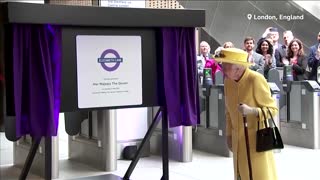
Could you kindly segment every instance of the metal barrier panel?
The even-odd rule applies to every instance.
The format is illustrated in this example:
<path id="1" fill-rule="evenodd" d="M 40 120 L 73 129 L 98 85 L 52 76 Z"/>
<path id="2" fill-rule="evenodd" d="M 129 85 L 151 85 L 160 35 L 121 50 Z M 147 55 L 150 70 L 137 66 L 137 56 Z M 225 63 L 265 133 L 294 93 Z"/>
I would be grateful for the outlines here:
<path id="1" fill-rule="evenodd" d="M 117 124 L 117 159 L 123 159 L 123 151 L 126 146 L 135 146 L 139 147 L 142 141 L 142 140 L 146 134 L 148 129 L 148 118 L 151 117 L 151 112 L 152 114 L 151 108 L 147 108 L 143 107 L 144 108 L 138 108 L 118 109 L 116 110 L 117 116 L 116 120 Z M 142 157 L 148 156 L 150 152 L 150 147 L 151 146 L 147 145 L 142 154 Z"/>
<path id="2" fill-rule="evenodd" d="M 275 123 L 279 130 L 281 129 L 280 126 L 280 106 L 279 108 L 280 104 L 279 102 L 280 100 L 280 94 L 278 93 L 274 94 L 272 94 L 272 96 L 275 101 L 277 107 L 279 111 L 278 112 L 274 117 L 274 119 Z"/>
<path id="3" fill-rule="evenodd" d="M 276 107 L 278 108 L 278 112 L 273 118 L 275 122 L 277 127 L 280 129 L 280 123 L 279 125 L 280 119 L 280 95 L 281 91 L 278 85 L 276 84 L 278 83 L 272 82 L 268 82 L 268 84 L 270 88 L 272 98 L 275 100 Z M 275 70 L 276 69 L 273 69 L 269 71 Z"/>
<path id="4" fill-rule="evenodd" d="M 316 93 L 314 93 L 314 102 L 313 106 L 315 110 L 316 111 L 313 111 L 314 122 L 314 126 L 313 130 L 315 135 L 314 136 L 314 144 L 315 144 L 314 148 L 316 149 L 320 149 L 320 112 L 319 114 L 320 108 L 320 92 Z"/>
<path id="5" fill-rule="evenodd" d="M 169 128 L 169 135 L 168 133 L 169 141 L 168 139 L 169 147 L 169 158 L 180 162 L 191 162 L 192 160 L 192 126 L 179 126 L 177 127 Z M 161 123 L 159 123 L 152 136 L 150 140 L 150 149 L 151 153 L 156 154 L 161 154 L 162 138 L 161 140 L 162 130 Z M 150 121 L 152 120 L 154 116 L 158 109 L 158 107 L 154 107 L 153 110 L 153 114 L 152 118 L 149 119 L 149 124 L 151 123 Z"/>
<path id="6" fill-rule="evenodd" d="M 89 129 L 87 121 L 86 123 L 81 125 L 81 133 L 78 135 L 69 137 L 69 159 L 75 160 L 105 171 L 113 171 L 117 169 L 117 143 L 116 139 L 117 135 L 116 126 L 116 114 L 115 110 L 101 110 L 97 111 L 92 111 L 91 117 L 93 130 L 92 135 L 89 139 Z M 71 116 L 66 116 L 66 121 L 68 121 Z M 74 118 L 79 118 L 79 116 L 74 116 Z"/>
<path id="7" fill-rule="evenodd" d="M 302 117 L 301 113 L 302 111 L 305 112 L 303 108 L 302 110 L 302 96 L 305 96 L 306 94 L 306 89 L 304 88 L 302 88 L 301 84 L 292 84 L 291 88 L 290 97 L 290 120 L 288 121 L 292 121 L 301 122 L 303 117 Z"/>
<path id="8" fill-rule="evenodd" d="M 290 93 L 290 104 L 289 109 L 290 119 L 285 122 L 281 122 L 281 133 L 284 143 L 287 144 L 302 147 L 314 149 L 319 149 L 319 119 L 319 106 L 320 96 L 319 87 L 318 83 L 316 89 L 312 90 L 314 87 L 311 82 L 304 81 L 299 82 L 293 82 Z M 298 112 L 292 112 L 296 110 Z"/>
<path id="9" fill-rule="evenodd" d="M 211 91 L 211 95 L 209 99 L 210 103 L 210 109 L 209 107 L 210 117 L 210 128 L 218 128 L 219 124 L 219 115 L 218 117 L 219 112 L 219 108 L 217 108 L 219 105 L 219 99 L 221 99 L 223 95 L 219 90 L 219 89 L 212 88 Z"/>
<path id="10" fill-rule="evenodd" d="M 193 132 L 193 144 L 194 148 L 203 151 L 214 154 L 221 155 L 226 157 L 230 157 L 231 153 L 227 146 L 225 132 L 225 124 L 226 126 L 225 117 L 225 109 L 224 92 L 224 88 L 223 84 L 212 86 L 211 91 L 211 95 L 209 99 L 210 107 L 209 112 L 210 110 L 210 124 L 209 128 L 206 128 L 205 120 L 201 120 L 204 124 L 201 123 Z M 200 118 L 204 119 L 207 117 L 202 117 Z"/>
<path id="11" fill-rule="evenodd" d="M 18 141 L 14 142 L 13 153 L 13 161 L 14 165 L 20 168 L 24 166 L 26 159 L 29 153 L 30 148 L 32 144 L 32 141 L 30 136 L 21 137 Z M 42 177 L 46 176 L 45 175 L 45 147 L 44 138 L 42 138 L 40 143 L 39 148 L 36 154 L 30 170 L 33 173 L 41 176 Z M 59 147 L 58 136 L 55 136 L 51 138 L 52 146 L 52 162 L 51 166 L 52 174 L 52 178 L 55 179 L 59 177 Z"/>

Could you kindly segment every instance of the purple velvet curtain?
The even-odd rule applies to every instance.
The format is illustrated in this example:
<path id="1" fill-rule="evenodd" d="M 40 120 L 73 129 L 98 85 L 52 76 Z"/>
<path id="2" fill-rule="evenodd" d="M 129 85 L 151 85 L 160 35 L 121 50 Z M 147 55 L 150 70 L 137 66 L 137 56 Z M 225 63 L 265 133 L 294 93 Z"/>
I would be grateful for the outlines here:
<path id="1" fill-rule="evenodd" d="M 16 118 L 16 135 L 19 137 L 28 134 L 35 137 L 47 136 L 56 136 L 57 132 L 60 104 L 61 49 L 61 28 L 49 25 L 13 24 L 13 69 L 14 91 L 14 98 Z"/>
<path id="2" fill-rule="evenodd" d="M 182 125 L 189 126 L 198 124 L 200 120 L 199 98 L 196 68 L 195 32 L 194 28 L 169 27 L 167 28 L 161 28 L 162 38 L 162 47 L 163 51 L 162 55 L 163 63 L 163 80 L 165 105 L 166 105 L 168 113 L 170 127 L 173 127 Z"/>

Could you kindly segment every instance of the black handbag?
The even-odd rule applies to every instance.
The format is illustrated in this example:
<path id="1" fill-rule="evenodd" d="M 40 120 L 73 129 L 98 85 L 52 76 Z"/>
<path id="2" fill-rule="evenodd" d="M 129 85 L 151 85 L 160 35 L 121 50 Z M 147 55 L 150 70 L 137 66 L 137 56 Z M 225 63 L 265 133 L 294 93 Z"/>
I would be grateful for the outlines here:
<path id="1" fill-rule="evenodd" d="M 263 110 L 262 111 L 264 118 L 264 123 L 265 127 L 266 128 L 260 129 L 259 124 L 260 124 L 258 120 L 258 124 L 256 138 L 256 151 L 258 152 L 262 152 L 274 149 L 283 149 L 284 147 L 280 133 L 274 121 L 271 113 L 269 109 L 268 110 L 269 114 L 271 118 L 273 125 L 274 126 L 268 126 L 268 120 Z"/>

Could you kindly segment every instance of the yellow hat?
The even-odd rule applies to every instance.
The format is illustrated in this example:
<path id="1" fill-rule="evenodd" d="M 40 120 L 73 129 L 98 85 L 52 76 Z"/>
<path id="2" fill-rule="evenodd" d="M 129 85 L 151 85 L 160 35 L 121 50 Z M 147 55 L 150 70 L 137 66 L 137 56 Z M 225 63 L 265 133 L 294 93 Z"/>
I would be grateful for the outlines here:
<path id="1" fill-rule="evenodd" d="M 248 62 L 248 53 L 240 49 L 236 48 L 225 48 L 220 51 L 220 53 L 217 53 L 215 57 L 215 60 L 218 62 L 234 64 L 245 65 L 243 66 L 248 66 L 252 65 L 252 64 Z"/>

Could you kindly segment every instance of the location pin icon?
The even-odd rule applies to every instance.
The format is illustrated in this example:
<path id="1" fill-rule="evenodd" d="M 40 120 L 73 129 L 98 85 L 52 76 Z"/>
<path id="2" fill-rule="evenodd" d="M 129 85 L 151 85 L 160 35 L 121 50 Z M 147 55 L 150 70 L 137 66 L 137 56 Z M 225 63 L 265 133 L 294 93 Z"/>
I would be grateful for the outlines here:
<path id="1" fill-rule="evenodd" d="M 250 21 L 252 17 L 252 14 L 247 14 L 247 17 Z"/>

